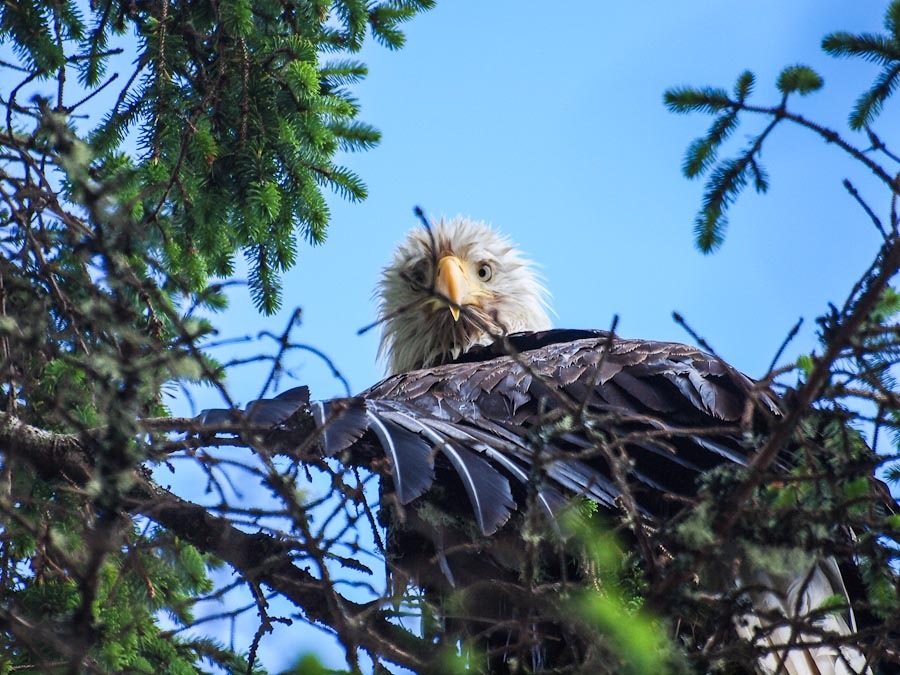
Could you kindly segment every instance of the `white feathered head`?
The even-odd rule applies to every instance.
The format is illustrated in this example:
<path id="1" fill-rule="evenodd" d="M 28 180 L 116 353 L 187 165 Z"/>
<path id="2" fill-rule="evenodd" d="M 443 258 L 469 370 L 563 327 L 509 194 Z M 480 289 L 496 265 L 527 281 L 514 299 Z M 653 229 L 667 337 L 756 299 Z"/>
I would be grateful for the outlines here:
<path id="1" fill-rule="evenodd" d="M 533 264 L 520 253 L 509 240 L 482 222 L 458 217 L 433 223 L 430 229 L 413 229 L 396 250 L 393 261 L 384 271 L 376 293 L 383 330 L 379 354 L 387 360 L 390 374 L 439 364 L 458 356 L 475 345 L 489 344 L 498 336 L 521 331 L 538 331 L 550 328 L 551 323 L 546 311 L 548 295 L 535 272 Z"/>

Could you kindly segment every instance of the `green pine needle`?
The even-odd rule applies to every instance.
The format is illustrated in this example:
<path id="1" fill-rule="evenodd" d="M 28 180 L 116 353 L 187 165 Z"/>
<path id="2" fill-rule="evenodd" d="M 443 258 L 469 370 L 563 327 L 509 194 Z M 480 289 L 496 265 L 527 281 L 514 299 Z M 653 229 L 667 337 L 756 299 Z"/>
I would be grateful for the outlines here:
<path id="1" fill-rule="evenodd" d="M 892 66 L 884 69 L 878 76 L 870 89 L 862 94 L 857 100 L 851 113 L 849 120 L 850 127 L 855 130 L 863 129 L 873 121 L 880 113 L 884 104 L 893 93 L 900 80 L 900 61 Z"/>
<path id="2" fill-rule="evenodd" d="M 751 95 L 755 81 L 755 77 L 751 71 L 744 71 L 737 79 L 735 87 L 735 96 L 738 102 L 742 103 Z"/>
<path id="3" fill-rule="evenodd" d="M 894 0 L 888 7 L 885 18 L 885 27 L 889 32 L 895 43 L 900 43 L 900 1 Z"/>
<path id="4" fill-rule="evenodd" d="M 884 24 L 889 34 L 883 35 L 868 33 L 853 34 L 845 31 L 834 32 L 824 38 L 822 44 L 823 50 L 835 57 L 857 57 L 869 62 L 880 64 L 883 68 L 869 88 L 859 96 L 848 119 L 851 129 L 860 130 L 868 127 L 881 112 L 885 103 L 895 91 L 900 73 L 900 0 L 893 0 L 886 11 Z"/>
<path id="5" fill-rule="evenodd" d="M 835 32 L 825 37 L 822 42 L 822 49 L 834 57 L 859 57 L 870 62 L 885 64 L 889 63 L 900 58 L 900 45 L 895 41 L 880 35 L 865 33 L 856 35 L 846 32 Z"/>
<path id="6" fill-rule="evenodd" d="M 684 114 L 695 112 L 701 112 L 712 114 L 735 106 L 724 89 L 709 87 L 702 88 L 686 87 L 677 87 L 666 91 L 664 95 L 664 102 L 668 110 L 675 113 Z"/>
<path id="7" fill-rule="evenodd" d="M 706 172 L 715 162 L 717 154 L 716 152 L 717 146 L 709 141 L 708 137 L 703 137 L 694 140 L 688 148 L 685 154 L 685 158 L 682 165 L 682 171 L 687 178 L 694 178 Z"/>
<path id="8" fill-rule="evenodd" d="M 806 95 L 820 89 L 823 85 L 823 80 L 817 73 L 807 66 L 801 65 L 795 65 L 784 68 L 777 78 L 776 86 L 779 91 L 786 95 L 795 92 L 801 95 Z"/>
<path id="9" fill-rule="evenodd" d="M 723 161 L 715 168 L 707 182 L 702 200 L 703 205 L 695 220 L 695 243 L 702 252 L 707 253 L 714 252 L 722 245 L 728 222 L 726 215 L 727 210 L 747 183 L 747 175 L 752 158 L 749 153 L 739 158 Z"/>
<path id="10" fill-rule="evenodd" d="M 738 124 L 737 112 L 733 111 L 717 118 L 711 126 L 706 136 L 695 140 L 689 147 L 686 153 L 682 168 L 686 177 L 693 178 L 706 173 L 716 161 L 718 147 L 733 133 Z"/>

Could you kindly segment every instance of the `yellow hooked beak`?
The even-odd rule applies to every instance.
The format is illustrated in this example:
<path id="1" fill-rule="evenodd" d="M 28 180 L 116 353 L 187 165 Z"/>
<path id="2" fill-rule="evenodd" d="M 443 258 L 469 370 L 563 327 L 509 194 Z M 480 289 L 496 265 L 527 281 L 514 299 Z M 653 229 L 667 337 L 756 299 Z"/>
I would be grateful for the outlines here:
<path id="1" fill-rule="evenodd" d="M 474 288 L 465 270 L 463 262 L 456 256 L 449 255 L 439 259 L 437 267 L 437 276 L 435 282 L 435 290 L 447 302 L 448 308 L 455 322 L 460 318 L 460 307 L 464 305 L 480 305 L 479 296 L 484 295 L 484 291 Z"/>

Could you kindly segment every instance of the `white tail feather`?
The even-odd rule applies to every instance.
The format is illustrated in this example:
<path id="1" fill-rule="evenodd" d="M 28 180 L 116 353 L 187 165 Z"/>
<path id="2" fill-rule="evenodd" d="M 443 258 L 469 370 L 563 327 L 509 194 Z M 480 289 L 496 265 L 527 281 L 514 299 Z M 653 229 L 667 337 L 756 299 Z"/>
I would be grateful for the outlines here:
<path id="1" fill-rule="evenodd" d="M 787 618 L 802 617 L 824 606 L 835 596 L 848 597 L 838 566 L 833 558 L 815 561 L 795 575 L 784 575 L 757 571 L 744 581 L 769 590 L 750 592 L 755 612 L 740 617 L 736 622 L 737 634 L 769 652 L 757 662 L 757 672 L 764 675 L 871 675 L 865 656 L 857 648 L 847 645 L 837 647 L 827 644 L 830 636 L 847 636 L 856 632 L 856 624 L 852 609 L 840 610 L 818 615 L 809 621 L 814 631 L 802 632 L 788 625 L 773 626 L 777 621 L 774 617 L 781 616 Z"/>

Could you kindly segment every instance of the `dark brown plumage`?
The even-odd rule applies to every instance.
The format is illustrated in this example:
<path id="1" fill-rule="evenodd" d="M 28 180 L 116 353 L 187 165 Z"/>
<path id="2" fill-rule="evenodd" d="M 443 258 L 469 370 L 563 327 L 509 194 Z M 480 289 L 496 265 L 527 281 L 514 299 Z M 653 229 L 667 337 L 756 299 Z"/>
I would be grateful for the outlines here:
<path id="1" fill-rule="evenodd" d="M 544 426 L 550 433 L 573 415 L 589 415 L 596 431 L 634 459 L 628 478 L 634 482 L 641 509 L 650 517 L 668 513 L 671 495 L 689 496 L 695 491 L 698 474 L 724 462 L 746 463 L 748 452 L 741 439 L 740 422 L 742 415 L 777 414 L 777 407 L 766 391 L 755 391 L 749 379 L 699 350 L 679 344 L 618 339 L 600 331 L 551 330 L 541 333 L 512 336 L 509 344 L 474 350 L 460 362 L 390 377 L 361 394 L 360 404 L 367 407 L 369 429 L 380 421 L 390 433 L 402 430 L 394 442 L 398 456 L 391 466 L 401 503 L 409 503 L 431 487 L 432 448 L 459 470 L 471 464 L 471 479 L 462 476 L 478 525 L 484 534 L 494 533 L 509 517 L 531 475 L 536 441 L 527 436 Z M 539 494 L 547 511 L 580 493 L 614 510 L 620 492 L 601 453 L 587 460 L 574 457 L 596 445 L 578 433 L 558 432 L 541 450 L 540 464 L 545 477 Z M 657 442 L 646 437 L 653 430 L 668 432 Z M 496 355 L 508 346 L 519 356 Z M 327 452 L 334 453 L 344 449 L 334 444 Z M 364 418 L 354 415 L 351 424 L 359 424 Z M 489 498 L 481 498 L 480 490 L 489 490 Z M 331 423 L 340 427 L 340 413 Z M 326 403 L 325 417 L 332 416 Z"/>

